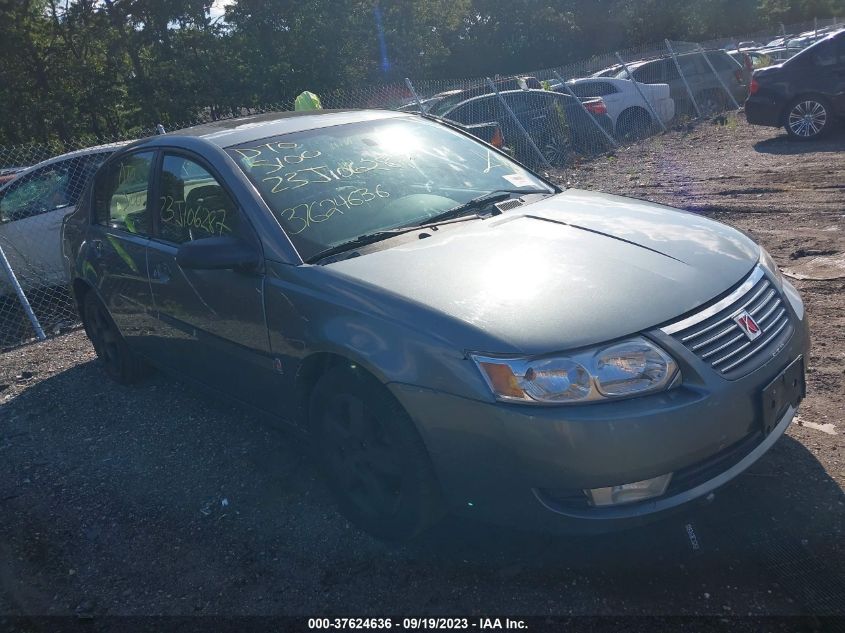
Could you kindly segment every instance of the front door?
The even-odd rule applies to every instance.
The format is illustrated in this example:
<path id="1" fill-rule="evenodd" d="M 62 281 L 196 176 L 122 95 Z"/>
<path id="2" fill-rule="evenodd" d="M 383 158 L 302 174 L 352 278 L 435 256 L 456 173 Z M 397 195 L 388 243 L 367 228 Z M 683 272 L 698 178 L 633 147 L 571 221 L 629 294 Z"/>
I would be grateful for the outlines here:
<path id="1" fill-rule="evenodd" d="M 264 312 L 264 279 L 262 273 L 231 270 L 190 270 L 181 268 L 175 259 L 179 246 L 185 242 L 223 236 L 237 237 L 259 248 L 257 238 L 250 224 L 226 189 L 199 158 L 179 153 L 165 153 L 162 158 L 156 210 L 156 234 L 147 254 L 153 298 L 158 324 L 157 357 L 167 366 L 214 389 L 263 408 L 272 399 L 279 376 L 274 370 Z"/>

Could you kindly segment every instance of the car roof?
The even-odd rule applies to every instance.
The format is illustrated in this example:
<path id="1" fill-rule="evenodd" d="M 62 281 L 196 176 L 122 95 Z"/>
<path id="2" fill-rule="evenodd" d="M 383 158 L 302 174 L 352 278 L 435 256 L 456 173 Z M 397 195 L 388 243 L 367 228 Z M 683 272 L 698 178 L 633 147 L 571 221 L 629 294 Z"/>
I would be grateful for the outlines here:
<path id="1" fill-rule="evenodd" d="M 148 139 L 150 145 L 156 145 L 159 139 L 162 145 L 174 137 L 199 137 L 220 147 L 228 147 L 279 135 L 352 123 L 410 116 L 406 113 L 384 110 L 313 110 L 309 111 L 272 112 L 210 122 L 164 134 Z"/>
<path id="2" fill-rule="evenodd" d="M 626 87 L 631 85 L 631 80 L 613 77 L 587 77 L 583 78 L 577 78 L 568 80 L 566 83 L 570 84 L 599 83 L 608 83 L 615 85 Z"/>
<path id="3" fill-rule="evenodd" d="M 476 102 L 485 99 L 495 98 L 499 95 L 524 94 L 535 94 L 550 95 L 556 98 L 572 99 L 571 95 L 563 93 L 541 89 L 518 89 L 514 90 L 500 91 L 497 93 L 487 93 L 475 96 L 462 101 L 456 104 L 438 116 L 444 117 L 457 108 L 471 102 Z"/>

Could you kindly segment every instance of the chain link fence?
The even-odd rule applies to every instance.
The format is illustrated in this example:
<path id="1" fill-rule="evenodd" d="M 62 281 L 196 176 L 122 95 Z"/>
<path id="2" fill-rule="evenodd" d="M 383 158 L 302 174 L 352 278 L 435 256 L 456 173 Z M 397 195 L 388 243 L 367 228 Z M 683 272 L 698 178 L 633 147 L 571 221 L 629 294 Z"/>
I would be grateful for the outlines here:
<path id="1" fill-rule="evenodd" d="M 331 91 L 319 95 L 326 109 L 374 108 L 398 110 L 442 119 L 501 149 L 528 166 L 543 173 L 696 120 L 739 109 L 750 85 L 751 68 L 743 63 L 738 45 L 795 44 L 795 48 L 844 25 L 836 19 L 779 27 L 763 33 L 699 43 L 668 41 L 603 54 L 562 66 L 513 75 L 451 80 L 406 81 L 382 85 Z M 74 208 L 96 168 L 113 152 L 132 140 L 162 131 L 152 127 L 121 138 L 82 138 L 74 142 L 0 147 L 0 348 L 8 348 L 36 338 L 44 338 L 79 325 L 79 317 L 67 285 L 60 240 L 62 219 Z M 237 110 L 231 116 L 245 116 L 259 112 L 293 110 L 293 103 Z M 209 111 L 197 119 L 172 130 L 219 118 Z"/>

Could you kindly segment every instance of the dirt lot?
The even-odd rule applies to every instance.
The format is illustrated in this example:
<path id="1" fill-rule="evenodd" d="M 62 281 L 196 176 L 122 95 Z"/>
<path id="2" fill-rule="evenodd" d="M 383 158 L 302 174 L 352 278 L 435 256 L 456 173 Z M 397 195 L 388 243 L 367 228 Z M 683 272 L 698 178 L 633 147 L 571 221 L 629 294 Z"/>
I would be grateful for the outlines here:
<path id="1" fill-rule="evenodd" d="M 808 395 L 796 424 L 765 458 L 716 495 L 714 501 L 647 528 L 598 538 L 567 538 L 521 533 L 454 520 L 416 544 L 393 548 L 361 534 L 342 519 L 301 449 L 292 439 L 161 375 L 136 388 L 123 388 L 105 380 L 81 331 L 0 355 L 0 614 L 142 615 L 277 614 L 369 615 L 484 614 L 705 614 L 723 616 L 771 614 L 845 614 L 845 481 L 843 443 L 845 403 L 845 280 L 796 281 L 806 301 L 814 336 Z M 818 144 L 792 144 L 777 130 L 755 128 L 730 118 L 724 126 L 707 124 L 655 138 L 563 173 L 565 183 L 665 202 L 705 214 L 745 230 L 768 247 L 780 265 L 788 268 L 816 255 L 845 252 L 845 132 Z"/>

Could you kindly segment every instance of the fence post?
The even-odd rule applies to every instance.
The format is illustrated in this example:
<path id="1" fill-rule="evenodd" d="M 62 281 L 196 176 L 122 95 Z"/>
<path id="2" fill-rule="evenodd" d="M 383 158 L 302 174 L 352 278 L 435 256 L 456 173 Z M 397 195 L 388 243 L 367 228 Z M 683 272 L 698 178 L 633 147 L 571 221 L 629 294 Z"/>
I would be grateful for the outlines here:
<path id="1" fill-rule="evenodd" d="M 583 103 L 560 76 L 557 71 L 553 71 L 554 76 L 560 81 L 562 86 L 567 92 L 571 96 L 576 99 L 584 111 L 603 135 L 607 138 L 608 142 L 614 147 L 618 147 L 618 144 L 612 136 L 601 126 L 591 111 L 589 111 Z"/>
<path id="2" fill-rule="evenodd" d="M 664 133 L 667 131 L 667 127 L 655 110 L 652 103 L 646 98 L 639 85 L 626 64 L 623 60 L 619 52 L 615 52 L 615 56 L 622 66 L 639 95 L 649 110 L 652 116 L 660 126 Z"/>
<path id="3" fill-rule="evenodd" d="M 2 245 L 0 245 L 0 263 L 4 269 L 33 328 L 39 340 L 45 340 L 46 336 L 15 274 L 3 250 Z"/>
<path id="4" fill-rule="evenodd" d="M 683 82 L 689 97 L 699 118 L 703 118 L 701 112 L 690 87 L 682 71 L 676 55 L 670 44 L 668 39 L 664 40 L 664 41 L 671 55 L 677 70 Z"/>
<path id="5" fill-rule="evenodd" d="M 486 77 L 487 85 L 494 91 L 502 105 L 513 120 L 521 132 L 526 138 L 533 149 L 537 154 L 541 160 L 541 162 L 547 169 L 552 167 L 551 165 L 516 116 L 499 92 L 494 83 L 489 77 Z"/>
<path id="6" fill-rule="evenodd" d="M 411 93 L 419 109 L 421 114 L 424 114 L 424 112 L 422 104 L 418 94 L 412 84 L 409 78 L 406 77 L 405 80 L 406 85 Z"/>
<path id="7" fill-rule="evenodd" d="M 699 50 L 707 64 L 719 82 L 721 86 L 735 106 L 735 109 L 739 110 L 740 106 L 736 100 L 734 96 L 728 89 L 721 77 L 716 71 L 713 65 L 707 56 L 705 50 L 699 45 Z"/>

